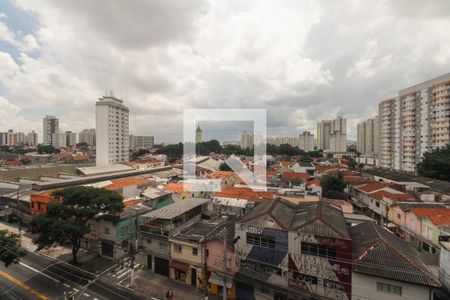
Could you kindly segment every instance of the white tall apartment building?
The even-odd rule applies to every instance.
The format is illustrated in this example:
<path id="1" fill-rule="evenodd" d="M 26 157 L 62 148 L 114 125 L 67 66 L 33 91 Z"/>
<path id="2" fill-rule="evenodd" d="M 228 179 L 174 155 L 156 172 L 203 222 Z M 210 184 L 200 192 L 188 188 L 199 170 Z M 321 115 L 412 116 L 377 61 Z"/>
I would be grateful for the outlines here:
<path id="1" fill-rule="evenodd" d="M 450 73 L 438 77 L 405 89 L 399 91 L 398 96 L 393 98 L 382 101 L 379 105 L 380 137 L 380 145 L 379 158 L 380 166 L 387 169 L 399 170 L 406 172 L 415 172 L 417 163 L 422 159 L 425 152 L 444 146 L 450 142 Z"/>
<path id="2" fill-rule="evenodd" d="M 57 132 L 52 134 L 52 143 L 51 145 L 56 148 L 65 147 L 67 146 L 67 136 L 66 132 L 58 131 Z"/>
<path id="3" fill-rule="evenodd" d="M 79 143 L 84 142 L 88 144 L 90 146 L 96 146 L 96 133 L 95 129 L 83 129 L 78 135 L 78 139 Z"/>
<path id="4" fill-rule="evenodd" d="M 304 152 L 309 152 L 314 150 L 315 144 L 314 139 L 314 135 L 307 131 L 306 131 L 299 135 L 299 141 L 298 145 L 299 149 L 306 151 Z"/>
<path id="5" fill-rule="evenodd" d="M 70 131 L 66 131 L 66 145 L 70 147 L 75 146 L 77 143 L 77 134 L 75 133 Z"/>
<path id="6" fill-rule="evenodd" d="M 317 148 L 325 151 L 338 152 L 346 152 L 347 148 L 347 120 L 339 115 L 336 119 L 330 120 L 323 120 L 317 124 Z"/>
<path id="7" fill-rule="evenodd" d="M 154 137 L 152 136 L 144 136 L 130 135 L 129 138 L 130 144 L 130 148 L 135 149 L 145 149 L 152 148 L 154 145 Z"/>
<path id="8" fill-rule="evenodd" d="M 112 91 L 109 95 L 105 95 L 96 102 L 96 165 L 98 166 L 115 164 L 129 161 L 129 109 L 123 105 L 123 101 L 113 96 Z"/>
<path id="9" fill-rule="evenodd" d="M 379 120 L 378 116 L 367 120 L 358 124 L 357 127 L 357 151 L 364 155 L 377 156 L 379 151 L 379 142 L 380 144 L 379 135 L 380 135 L 379 128 Z"/>
<path id="10" fill-rule="evenodd" d="M 33 129 L 31 132 L 26 135 L 25 140 L 25 144 L 32 147 L 36 147 L 38 143 L 38 135 Z"/>
<path id="11" fill-rule="evenodd" d="M 43 120 L 43 144 L 50 145 L 52 144 L 52 134 L 53 134 L 59 131 L 59 119 L 54 116 L 46 115 L 44 119 Z"/>
<path id="12" fill-rule="evenodd" d="M 25 134 L 22 132 L 17 132 L 14 134 L 15 144 L 16 145 L 21 146 L 25 145 Z"/>
<path id="13" fill-rule="evenodd" d="M 249 133 L 246 131 L 244 131 L 240 133 L 239 145 L 242 149 L 251 148 L 253 147 L 254 143 L 254 137 L 253 133 Z"/>
<path id="14" fill-rule="evenodd" d="M 330 149 L 331 129 L 332 120 L 324 120 L 318 123 L 317 124 L 317 148 L 325 151 Z"/>
<path id="15" fill-rule="evenodd" d="M 15 146 L 16 144 L 15 138 L 15 134 L 13 130 L 11 128 L 9 131 L 8 129 L 7 136 L 7 144 L 5 145 L 10 146 Z"/>

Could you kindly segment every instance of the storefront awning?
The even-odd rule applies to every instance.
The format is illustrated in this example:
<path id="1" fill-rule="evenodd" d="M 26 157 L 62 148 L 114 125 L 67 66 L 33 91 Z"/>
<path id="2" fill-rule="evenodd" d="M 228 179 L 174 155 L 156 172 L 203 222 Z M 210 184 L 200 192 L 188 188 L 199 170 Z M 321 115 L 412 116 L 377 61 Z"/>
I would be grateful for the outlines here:
<path id="1" fill-rule="evenodd" d="M 174 260 L 173 259 L 170 263 L 170 266 L 175 269 L 186 273 L 189 268 L 189 265 L 186 263 Z"/>
<path id="2" fill-rule="evenodd" d="M 220 273 L 211 273 L 209 280 L 209 284 L 210 283 L 216 284 L 220 286 L 224 286 L 224 278 L 226 281 L 226 286 L 227 288 L 231 288 L 232 286 L 233 278 L 230 276 L 226 274 Z"/>

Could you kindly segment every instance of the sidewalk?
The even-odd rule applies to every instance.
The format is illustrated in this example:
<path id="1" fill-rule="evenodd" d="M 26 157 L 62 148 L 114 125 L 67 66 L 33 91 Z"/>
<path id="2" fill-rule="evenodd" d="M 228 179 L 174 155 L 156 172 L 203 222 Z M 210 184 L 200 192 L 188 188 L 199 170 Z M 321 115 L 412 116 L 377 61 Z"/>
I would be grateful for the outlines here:
<path id="1" fill-rule="evenodd" d="M 60 260 L 68 262 L 72 261 L 72 253 L 69 247 L 54 246 L 48 249 L 43 249 L 38 252 L 44 255 Z M 37 238 L 39 234 L 33 234 L 29 232 L 22 229 L 21 234 L 21 247 L 30 252 L 36 252 L 37 246 L 33 243 L 33 239 Z M 81 248 L 78 253 L 78 261 L 81 263 L 85 263 L 92 260 L 96 255 L 89 252 Z M 9 223 L 4 221 L 0 221 L 0 230 L 7 230 L 17 234 L 19 233 L 18 227 L 17 223 Z"/>
<path id="2" fill-rule="evenodd" d="M 165 300 L 165 294 L 170 288 L 174 293 L 174 300 L 194 300 L 205 299 L 204 291 L 189 285 L 180 283 L 170 279 L 162 275 L 156 274 L 151 273 L 146 271 L 137 271 L 136 274 L 135 285 L 134 283 L 133 289 L 140 293 L 153 297 L 159 300 Z M 223 299 L 220 297 L 209 295 L 209 299 Z"/>

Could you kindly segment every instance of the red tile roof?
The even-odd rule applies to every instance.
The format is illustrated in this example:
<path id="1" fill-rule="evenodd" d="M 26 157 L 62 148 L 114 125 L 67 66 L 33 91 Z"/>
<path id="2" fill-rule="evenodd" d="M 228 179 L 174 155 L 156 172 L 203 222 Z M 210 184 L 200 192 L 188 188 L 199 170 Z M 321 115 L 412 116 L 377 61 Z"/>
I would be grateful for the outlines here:
<path id="1" fill-rule="evenodd" d="M 165 191 L 175 192 L 179 194 L 180 193 L 185 192 L 183 191 L 189 191 L 189 190 L 191 186 L 190 184 L 186 184 L 182 182 L 177 182 L 179 183 L 170 183 L 163 187 Z M 186 187 L 186 190 L 185 189 Z"/>
<path id="2" fill-rule="evenodd" d="M 129 186 L 135 186 L 133 185 L 139 186 L 151 183 L 149 179 L 141 178 L 122 178 L 120 179 L 112 180 L 112 183 L 104 187 L 105 189 L 112 190 L 116 190 Z"/>
<path id="3" fill-rule="evenodd" d="M 224 178 L 232 176 L 235 174 L 233 171 L 215 171 L 217 172 L 213 172 L 210 174 L 209 175 L 210 178 Z"/>
<path id="4" fill-rule="evenodd" d="M 444 208 L 441 209 L 437 208 L 414 208 L 410 210 L 419 218 L 428 217 L 432 223 L 438 226 L 443 225 L 449 225 L 450 227 L 450 209 Z"/>
<path id="5" fill-rule="evenodd" d="M 312 179 L 314 180 L 310 180 L 308 183 L 308 185 L 314 185 L 312 184 L 319 186 L 320 186 L 320 179 Z"/>
<path id="6" fill-rule="evenodd" d="M 384 196 L 385 197 L 391 200 L 396 201 L 412 201 L 416 200 L 414 196 L 409 194 L 403 193 L 396 194 L 388 192 L 388 191 L 381 190 L 371 193 L 370 192 L 370 197 L 378 200 L 382 200 Z"/>
<path id="7" fill-rule="evenodd" d="M 364 192 L 369 193 L 379 190 L 386 187 L 389 187 L 389 184 L 385 183 L 375 182 L 371 183 L 369 183 L 361 185 L 355 186 L 353 188 Z"/>
<path id="8" fill-rule="evenodd" d="M 241 199 L 245 199 L 249 201 L 256 202 L 260 202 L 264 200 L 270 199 L 274 199 L 274 198 L 276 194 L 272 192 L 262 191 L 253 191 L 253 190 L 249 188 L 237 187 L 230 187 L 221 190 L 223 191 L 214 193 L 215 198 L 216 197 L 232 198 Z"/>
<path id="9" fill-rule="evenodd" d="M 295 179 L 300 179 L 304 181 L 310 178 L 310 176 L 308 173 L 292 172 L 284 172 L 282 176 L 283 178 L 283 180 L 290 181 L 294 180 Z"/>

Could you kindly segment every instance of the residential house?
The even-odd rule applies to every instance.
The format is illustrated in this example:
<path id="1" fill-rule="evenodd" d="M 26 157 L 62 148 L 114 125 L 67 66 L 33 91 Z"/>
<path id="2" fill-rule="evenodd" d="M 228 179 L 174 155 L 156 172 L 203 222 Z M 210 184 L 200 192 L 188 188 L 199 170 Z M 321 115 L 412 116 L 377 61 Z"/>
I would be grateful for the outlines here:
<path id="1" fill-rule="evenodd" d="M 192 185 L 189 183 L 187 183 L 180 181 L 176 183 L 170 183 L 164 186 L 164 191 L 172 192 L 174 200 L 180 200 L 190 198 L 203 198 L 206 196 L 206 192 L 202 191 L 193 191 L 192 189 Z"/>
<path id="2" fill-rule="evenodd" d="M 99 253 L 102 257 L 111 258 L 115 260 L 128 256 L 137 238 L 138 228 L 140 221 L 139 216 L 152 210 L 151 208 L 143 204 L 142 201 L 131 200 L 124 200 L 125 209 L 118 215 L 113 215 L 101 214 L 87 221 L 89 231 L 84 237 L 82 243 L 82 247 Z"/>
<path id="3" fill-rule="evenodd" d="M 109 184 L 103 186 L 103 188 L 109 190 L 116 191 L 121 194 L 125 198 L 131 198 L 138 197 L 143 189 L 151 185 L 151 181 L 146 178 L 142 178 L 130 177 L 128 178 L 123 178 L 111 180 Z"/>
<path id="4" fill-rule="evenodd" d="M 209 234 L 205 240 L 204 244 L 205 250 L 210 295 L 223 295 L 226 286 L 227 299 L 236 299 L 236 290 L 233 280 L 236 263 L 234 250 L 235 222 L 235 218 L 230 218 L 218 225 L 216 230 Z"/>
<path id="5" fill-rule="evenodd" d="M 440 242 L 441 248 L 439 262 L 440 271 L 439 278 L 441 282 L 449 294 L 450 292 L 450 241 L 446 240 L 448 241 L 442 241 Z"/>
<path id="6" fill-rule="evenodd" d="M 431 274 L 410 245 L 386 229 L 377 225 L 372 222 L 364 222 L 350 228 L 353 249 L 352 252 L 353 256 L 352 285 L 352 299 L 368 299 L 379 300 L 391 299 L 396 300 L 409 299 L 414 300 L 433 299 L 433 292 L 435 288 L 441 287 L 441 285 L 435 276 Z"/>
<path id="7" fill-rule="evenodd" d="M 140 227 L 140 242 L 142 250 L 138 258 L 141 262 L 151 272 L 163 275 L 169 277 L 170 273 L 170 269 L 171 249 L 169 240 L 172 236 L 177 234 L 182 228 L 198 221 L 200 218 L 205 206 L 209 200 L 200 198 L 188 198 L 147 213 L 141 216 L 142 220 Z"/>
<path id="8" fill-rule="evenodd" d="M 235 236 L 236 272 L 235 279 L 237 294 L 237 299 L 350 299 L 351 291 L 351 242 L 343 214 L 339 208 L 324 202 L 307 202 L 296 204 L 279 198 L 274 200 L 262 202 L 235 224 Z"/>
<path id="9" fill-rule="evenodd" d="M 221 221 L 213 220 L 204 220 L 202 219 L 181 229 L 169 239 L 171 252 L 170 269 L 170 278 L 176 281 L 191 285 L 200 288 L 205 288 L 206 280 L 205 266 L 207 257 L 205 252 L 206 252 L 203 242 L 207 236 L 217 229 Z"/>

